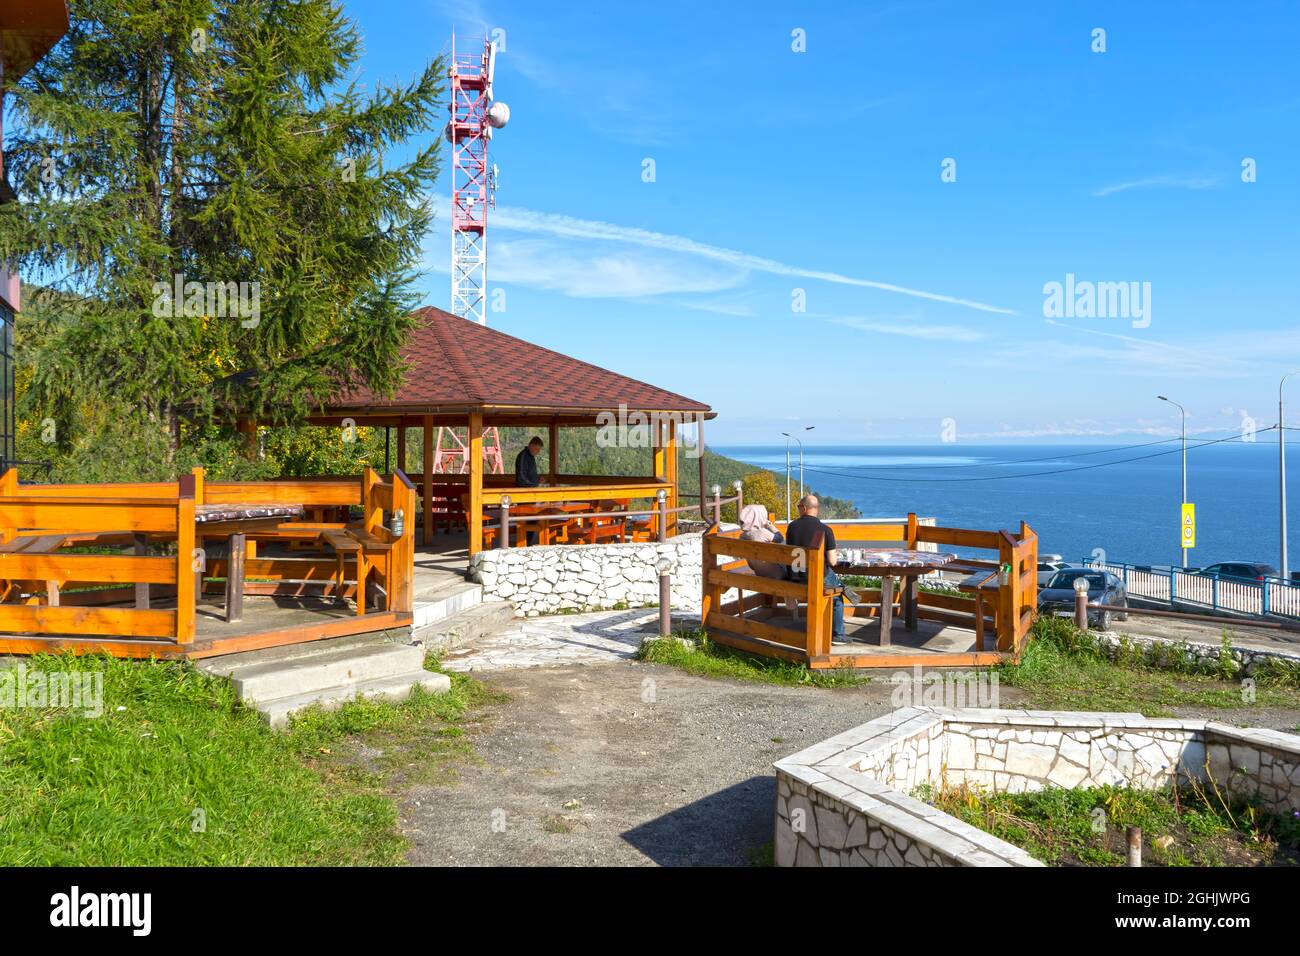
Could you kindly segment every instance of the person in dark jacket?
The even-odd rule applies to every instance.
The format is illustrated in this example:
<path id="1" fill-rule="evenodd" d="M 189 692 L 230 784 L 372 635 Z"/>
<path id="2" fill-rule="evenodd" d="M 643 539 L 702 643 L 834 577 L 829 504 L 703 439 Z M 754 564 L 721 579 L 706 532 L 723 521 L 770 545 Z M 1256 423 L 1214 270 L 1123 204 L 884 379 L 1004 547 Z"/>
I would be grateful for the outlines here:
<path id="1" fill-rule="evenodd" d="M 541 484 L 536 458 L 543 448 L 543 441 L 539 436 L 533 436 L 525 448 L 520 451 L 515 460 L 515 478 L 517 487 L 537 487 Z"/>
<path id="2" fill-rule="evenodd" d="M 814 495 L 808 494 L 799 501 L 800 517 L 788 524 L 786 532 L 786 544 L 806 549 L 823 549 L 825 557 L 823 578 L 825 587 L 838 589 L 842 588 L 842 583 L 834 569 L 838 558 L 836 541 L 832 529 L 819 519 L 819 499 Z M 849 643 L 845 630 L 843 596 L 838 592 L 834 597 L 832 609 L 832 644 Z M 807 574 L 792 572 L 791 579 L 797 581 L 807 581 Z"/>

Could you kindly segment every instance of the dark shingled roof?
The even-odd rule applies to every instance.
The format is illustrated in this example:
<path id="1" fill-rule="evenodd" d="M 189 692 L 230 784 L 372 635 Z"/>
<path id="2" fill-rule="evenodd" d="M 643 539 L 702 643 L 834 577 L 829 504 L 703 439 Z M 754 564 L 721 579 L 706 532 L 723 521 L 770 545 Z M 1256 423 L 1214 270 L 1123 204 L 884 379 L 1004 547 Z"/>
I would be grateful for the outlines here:
<path id="1" fill-rule="evenodd" d="M 378 397 L 363 388 L 343 395 L 330 404 L 333 409 L 367 408 L 400 410 L 405 407 L 515 407 L 587 410 L 616 410 L 623 404 L 630 410 L 653 411 L 710 412 L 709 406 L 683 396 L 545 348 L 430 306 L 414 312 L 418 321 L 401 353 L 407 369 L 403 384 L 391 400 Z"/>

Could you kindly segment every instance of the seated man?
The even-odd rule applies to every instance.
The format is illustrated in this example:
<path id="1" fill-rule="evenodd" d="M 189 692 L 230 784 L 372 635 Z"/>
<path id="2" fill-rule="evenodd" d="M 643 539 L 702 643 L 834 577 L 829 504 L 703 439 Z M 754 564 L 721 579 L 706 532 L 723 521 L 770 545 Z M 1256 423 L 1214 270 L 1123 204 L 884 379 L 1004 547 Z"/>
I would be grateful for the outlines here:
<path id="1" fill-rule="evenodd" d="M 527 446 L 520 451 L 515 460 L 515 475 L 516 485 L 520 487 L 538 487 L 541 483 L 536 457 L 543 448 L 543 441 L 539 436 L 533 436 Z"/>
<path id="2" fill-rule="evenodd" d="M 824 572 L 824 587 L 840 589 L 842 584 L 833 567 L 837 561 L 836 542 L 832 529 L 818 518 L 819 501 L 815 495 L 808 494 L 799 501 L 800 517 L 789 524 L 786 533 L 786 544 L 807 550 L 821 548 L 825 553 Z M 843 597 L 838 593 L 834 596 L 832 620 L 832 644 L 848 644 L 845 633 Z M 807 581 L 806 572 L 792 572 L 791 580 Z"/>
<path id="3" fill-rule="evenodd" d="M 542 439 L 538 436 L 533 436 L 528 443 L 517 455 L 515 461 L 515 479 L 517 487 L 540 487 L 541 481 L 536 459 L 543 447 Z M 527 546 L 532 546 L 538 543 L 538 532 L 534 530 L 527 530 L 525 536 L 525 542 Z"/>

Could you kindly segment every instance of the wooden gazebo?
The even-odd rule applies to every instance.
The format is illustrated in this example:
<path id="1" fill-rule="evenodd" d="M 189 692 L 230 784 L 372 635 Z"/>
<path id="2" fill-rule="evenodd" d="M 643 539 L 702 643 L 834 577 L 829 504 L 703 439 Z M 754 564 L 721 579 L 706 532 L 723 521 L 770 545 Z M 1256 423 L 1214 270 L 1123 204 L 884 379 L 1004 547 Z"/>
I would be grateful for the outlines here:
<path id="1" fill-rule="evenodd" d="M 309 422 L 321 425 L 340 425 L 348 419 L 357 426 L 397 428 L 395 468 L 405 471 L 419 491 L 424 517 L 422 542 L 433 545 L 435 502 L 467 494 L 466 518 L 469 555 L 483 549 L 483 512 L 509 495 L 512 505 L 544 504 L 576 499 L 599 501 L 654 498 L 659 489 L 667 492 L 669 510 L 678 505 L 677 451 L 680 425 L 712 419 L 716 414 L 703 403 L 534 344 L 430 306 L 416 312 L 419 323 L 404 346 L 405 382 L 391 399 L 362 390 L 338 397 Z M 561 426 L 598 427 L 611 415 L 621 423 L 650 426 L 645 475 L 629 477 L 567 475 L 558 471 Z M 482 443 L 484 428 L 522 426 L 546 435 L 550 469 L 540 488 L 515 488 L 511 460 L 505 460 L 505 475 L 485 475 Z M 433 451 L 437 428 L 444 426 L 468 429 L 468 472 L 435 474 Z M 406 429 L 415 427 L 423 429 L 423 460 L 418 468 L 407 468 Z"/>

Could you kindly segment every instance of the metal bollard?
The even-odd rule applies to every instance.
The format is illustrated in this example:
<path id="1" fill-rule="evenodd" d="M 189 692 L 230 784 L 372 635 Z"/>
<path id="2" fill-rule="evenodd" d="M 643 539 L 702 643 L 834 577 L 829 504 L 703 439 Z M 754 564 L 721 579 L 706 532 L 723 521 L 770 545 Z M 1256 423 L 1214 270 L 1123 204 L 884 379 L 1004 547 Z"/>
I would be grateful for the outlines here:
<path id="1" fill-rule="evenodd" d="M 668 637 L 671 633 L 671 562 L 665 558 L 656 563 L 659 574 L 659 633 L 661 637 Z"/>
<path id="2" fill-rule="evenodd" d="M 736 494 L 737 520 L 739 522 L 740 513 L 744 506 L 743 495 L 743 485 L 741 480 L 734 480 L 733 485 Z"/>
<path id="3" fill-rule="evenodd" d="M 667 498 L 666 491 L 660 490 L 656 493 L 657 501 L 657 512 L 658 516 L 657 523 L 658 541 L 662 543 L 667 541 L 667 506 L 666 502 Z"/>
<path id="4" fill-rule="evenodd" d="M 510 545 L 510 510 L 511 500 L 509 495 L 503 495 L 499 508 L 499 529 L 498 548 L 508 549 Z"/>
<path id="5" fill-rule="evenodd" d="M 1074 580 L 1075 596 L 1075 613 L 1074 620 L 1076 627 L 1082 630 L 1087 630 L 1088 624 L 1088 583 L 1086 578 L 1081 575 Z"/>

